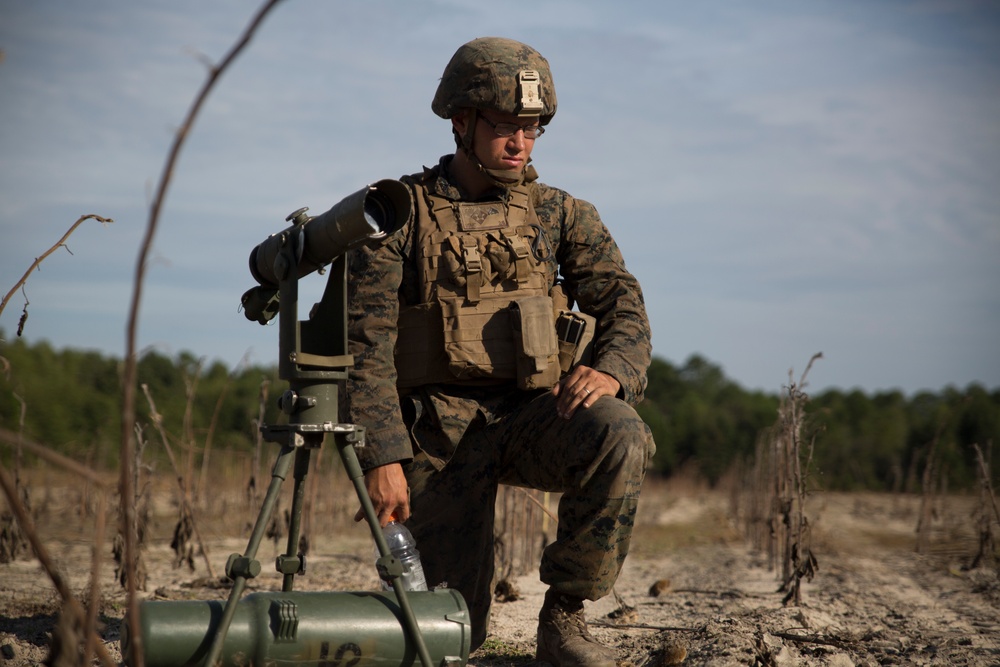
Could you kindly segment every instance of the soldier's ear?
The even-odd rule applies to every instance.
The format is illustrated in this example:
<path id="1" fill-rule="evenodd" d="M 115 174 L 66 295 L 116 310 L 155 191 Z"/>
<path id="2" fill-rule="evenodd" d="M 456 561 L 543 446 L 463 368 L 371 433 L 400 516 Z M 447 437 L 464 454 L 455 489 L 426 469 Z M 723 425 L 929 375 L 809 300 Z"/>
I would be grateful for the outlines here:
<path id="1" fill-rule="evenodd" d="M 458 111 L 451 119 L 453 129 L 457 135 L 461 137 L 466 135 L 471 116 L 470 110 L 463 108 Z"/>

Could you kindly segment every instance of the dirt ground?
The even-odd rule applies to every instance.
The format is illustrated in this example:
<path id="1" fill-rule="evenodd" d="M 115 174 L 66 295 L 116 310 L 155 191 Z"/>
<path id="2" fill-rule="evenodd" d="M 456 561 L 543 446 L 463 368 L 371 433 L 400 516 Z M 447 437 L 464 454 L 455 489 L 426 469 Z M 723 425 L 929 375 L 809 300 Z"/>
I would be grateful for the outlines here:
<path id="1" fill-rule="evenodd" d="M 925 554 L 914 552 L 919 497 L 869 494 L 816 494 L 810 498 L 807 513 L 813 529 L 812 547 L 819 566 L 814 578 L 803 585 L 801 606 L 783 606 L 777 573 L 768 567 L 768 555 L 751 551 L 730 516 L 728 495 L 695 487 L 682 489 L 660 482 L 644 489 L 632 552 L 613 595 L 587 605 L 593 634 L 618 651 L 621 667 L 657 667 L 670 664 L 705 666 L 1000 665 L 1000 585 L 995 558 L 984 567 L 966 569 L 977 548 L 971 513 L 976 499 L 953 497 L 936 501 L 933 540 Z M 175 600 L 225 599 L 227 591 L 218 585 L 228 554 L 246 549 L 244 530 L 254 513 L 225 503 L 200 525 L 215 577 L 211 577 L 200 554 L 194 553 L 194 569 L 175 566 L 170 541 L 177 514 L 170 490 L 154 492 L 154 506 L 144 556 L 149 575 L 144 598 Z M 0 665 L 40 665 L 46 661 L 61 605 L 51 581 L 34 558 L 23 556 L 0 567 Z M 56 482 L 42 480 L 32 491 L 35 521 L 43 544 L 78 598 L 87 601 L 94 539 L 93 495 L 71 485 L 55 490 Z M 363 526 L 341 522 L 336 530 L 313 530 L 325 536 L 311 538 L 307 574 L 296 579 L 296 590 L 372 590 L 377 586 L 370 541 Z M 489 641 L 467 661 L 473 667 L 532 665 L 537 611 L 545 590 L 534 575 L 517 577 L 518 600 L 495 604 Z M 110 541 L 106 538 L 100 579 L 104 647 L 115 660 L 119 660 L 119 632 L 126 598 L 115 581 Z M 252 590 L 280 590 L 280 579 L 268 566 L 285 545 L 264 541 L 258 554 L 265 571 L 253 581 Z M 331 513 L 354 514 L 349 500 Z"/>

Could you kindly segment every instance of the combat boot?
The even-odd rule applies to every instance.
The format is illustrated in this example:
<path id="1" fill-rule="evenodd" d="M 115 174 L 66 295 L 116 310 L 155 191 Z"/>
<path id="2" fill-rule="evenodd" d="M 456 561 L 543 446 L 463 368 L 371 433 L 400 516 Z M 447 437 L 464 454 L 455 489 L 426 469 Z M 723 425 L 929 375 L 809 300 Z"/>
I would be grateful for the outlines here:
<path id="1" fill-rule="evenodd" d="M 588 632 L 583 607 L 583 599 L 558 594 L 551 590 L 546 593 L 544 605 L 539 614 L 536 660 L 545 661 L 556 667 L 616 667 L 615 652 L 600 643 Z"/>

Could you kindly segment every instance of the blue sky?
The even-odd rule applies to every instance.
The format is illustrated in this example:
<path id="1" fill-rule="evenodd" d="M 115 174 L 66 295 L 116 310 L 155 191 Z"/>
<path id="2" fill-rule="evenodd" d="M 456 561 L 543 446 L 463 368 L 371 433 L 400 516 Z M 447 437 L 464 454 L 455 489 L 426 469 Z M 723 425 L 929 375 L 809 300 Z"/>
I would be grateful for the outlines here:
<path id="1" fill-rule="evenodd" d="M 745 388 L 777 392 L 817 351 L 825 354 L 809 374 L 810 388 L 916 391 L 977 383 L 1000 387 L 1000 6 L 992 1 L 673 2 L 517 1 L 506 3 L 283 0 L 213 92 L 185 146 L 164 208 L 144 291 L 137 344 L 172 356 L 183 350 L 228 364 L 274 362 L 278 329 L 248 322 L 238 311 L 239 296 L 253 284 L 246 265 L 249 252 L 300 206 L 318 214 L 367 183 L 416 171 L 452 149 L 449 126 L 429 109 L 443 67 L 459 44 L 479 35 L 503 35 L 531 43 L 551 61 L 559 97 L 559 113 L 533 153 L 542 180 L 595 203 L 645 289 L 657 356 L 677 364 L 699 352 Z M 221 59 L 259 7 L 250 1 L 0 0 L 0 295 L 84 213 L 114 218 L 108 227 L 89 221 L 28 280 L 26 339 L 123 355 L 133 275 L 150 202 L 175 130 L 205 78 L 205 63 Z M 0 316 L 0 328 L 12 338 L 25 300 L 18 292 Z M 307 296 L 323 287 L 317 276 L 302 281 Z"/>

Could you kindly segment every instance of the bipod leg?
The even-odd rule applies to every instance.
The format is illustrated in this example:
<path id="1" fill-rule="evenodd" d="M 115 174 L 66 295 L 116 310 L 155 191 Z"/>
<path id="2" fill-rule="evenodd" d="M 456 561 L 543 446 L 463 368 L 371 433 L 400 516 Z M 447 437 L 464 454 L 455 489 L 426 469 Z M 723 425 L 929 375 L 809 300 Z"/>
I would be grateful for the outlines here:
<path id="1" fill-rule="evenodd" d="M 305 481 L 309 470 L 311 455 L 311 447 L 307 438 L 307 445 L 296 448 L 294 468 L 294 481 L 293 494 L 286 553 L 278 558 L 276 564 L 278 571 L 283 574 L 283 580 L 282 591 L 292 591 L 295 574 L 304 574 L 305 568 L 305 555 L 299 552 L 299 543 L 306 485 Z M 323 436 L 319 433 L 319 443 Z"/>
<path id="2" fill-rule="evenodd" d="M 256 559 L 256 553 L 263 538 L 277 503 L 281 486 L 287 475 L 299 448 L 288 445 L 283 445 L 273 468 L 271 480 L 245 552 L 242 556 L 238 554 L 232 554 L 227 562 L 226 573 L 233 581 L 233 585 L 212 644 L 203 664 L 204 667 L 214 667 L 219 659 L 225 639 L 248 579 L 255 577 L 260 573 L 260 563 Z"/>
<path id="3" fill-rule="evenodd" d="M 355 451 L 353 433 L 335 431 L 335 441 L 346 471 L 354 486 L 364 514 L 381 556 L 390 556 L 390 551 L 364 482 L 364 477 Z M 393 588 L 402 613 L 405 627 L 414 643 L 421 661 L 424 667 L 432 667 L 432 662 L 408 598 L 408 592 L 403 588 L 401 576 L 396 576 L 393 581 Z"/>

